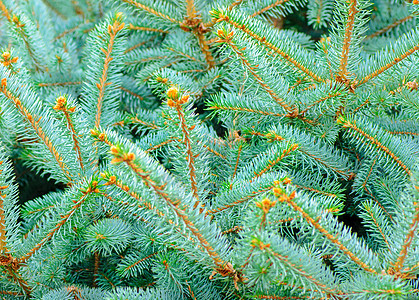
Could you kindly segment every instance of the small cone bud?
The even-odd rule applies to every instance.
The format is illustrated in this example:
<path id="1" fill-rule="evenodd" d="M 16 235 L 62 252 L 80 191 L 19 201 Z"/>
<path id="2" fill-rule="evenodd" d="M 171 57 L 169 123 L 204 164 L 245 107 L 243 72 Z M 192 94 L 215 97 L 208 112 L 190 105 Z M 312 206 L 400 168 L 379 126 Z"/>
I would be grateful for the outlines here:
<path id="1" fill-rule="evenodd" d="M 181 99 L 180 103 L 183 104 L 188 102 L 189 101 L 189 97 L 191 96 L 187 95 L 183 95 L 181 98 Z"/>
<path id="2" fill-rule="evenodd" d="M 2 56 L 4 60 L 8 60 L 10 57 L 11 56 L 9 52 L 4 52 L 2 55 Z"/>
<path id="3" fill-rule="evenodd" d="M 110 151 L 112 152 L 110 153 L 116 154 L 120 153 L 119 152 L 117 147 L 115 146 L 111 146 Z"/>
<path id="4" fill-rule="evenodd" d="M 177 87 L 173 86 L 167 90 L 167 94 L 168 98 L 173 100 L 177 100 L 179 96 L 179 91 Z"/>
<path id="5" fill-rule="evenodd" d="M 176 105 L 176 104 L 172 99 L 168 99 L 168 103 L 167 101 L 168 106 L 173 107 L 177 106 Z"/>
<path id="6" fill-rule="evenodd" d="M 286 185 L 291 183 L 291 179 L 287 177 L 285 179 L 284 177 L 283 183 Z"/>
<path id="7" fill-rule="evenodd" d="M 127 155 L 127 159 L 131 161 L 133 161 L 135 158 L 135 154 L 133 153 L 128 153 Z"/>

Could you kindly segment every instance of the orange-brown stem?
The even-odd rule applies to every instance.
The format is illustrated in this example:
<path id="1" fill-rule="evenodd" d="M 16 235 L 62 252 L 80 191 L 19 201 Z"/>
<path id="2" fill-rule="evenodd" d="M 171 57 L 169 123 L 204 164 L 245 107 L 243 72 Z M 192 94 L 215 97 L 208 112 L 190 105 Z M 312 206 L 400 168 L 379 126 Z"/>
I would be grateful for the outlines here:
<path id="1" fill-rule="evenodd" d="M 79 85 L 83 83 L 80 81 L 77 82 L 62 82 L 46 83 L 38 83 L 38 86 L 41 87 L 49 87 L 62 86 L 75 85 Z"/>
<path id="2" fill-rule="evenodd" d="M 251 179 L 253 180 L 261 176 L 268 171 L 277 164 L 290 154 L 298 149 L 298 145 L 297 144 L 293 144 L 287 149 L 283 150 L 283 151 L 280 156 L 279 156 L 273 161 L 269 161 L 267 166 L 262 170 L 258 173 L 255 173 L 255 176 Z"/>
<path id="3" fill-rule="evenodd" d="M 258 11 L 254 12 L 250 17 L 251 18 L 256 17 L 254 16 L 260 15 L 269 10 L 285 3 L 291 0 L 278 0 L 273 3 L 263 8 Z"/>
<path id="4" fill-rule="evenodd" d="M 134 26 L 133 24 L 129 24 L 129 29 L 132 30 L 145 31 L 154 32 L 163 33 L 167 33 L 169 32 L 161 29 L 160 29 L 148 27 Z"/>
<path id="5" fill-rule="evenodd" d="M 390 251 L 391 249 L 391 248 L 383 231 L 374 215 L 372 211 L 367 207 L 366 210 L 373 221 L 374 224 L 376 228 L 379 232 L 387 246 Z"/>
<path id="6" fill-rule="evenodd" d="M 63 110 L 67 123 L 67 125 L 70 130 L 74 145 L 74 148 L 72 148 L 76 151 L 77 159 L 79 163 L 81 170 L 84 170 L 84 167 L 82 159 L 80 145 L 79 146 L 78 136 L 76 132 L 70 115 L 68 111 L 64 110 Z"/>
<path id="7" fill-rule="evenodd" d="M 123 22 L 122 24 L 117 21 L 115 21 L 113 25 L 108 27 L 108 32 L 110 37 L 107 49 L 105 51 L 102 47 L 101 51 L 105 54 L 105 58 L 102 76 L 99 83 L 97 85 L 98 91 L 99 89 L 99 94 L 97 102 L 97 109 L 95 121 L 95 127 L 98 128 L 100 127 L 100 123 L 103 101 L 106 86 L 107 86 L 111 83 L 107 82 L 108 70 L 110 63 L 113 59 L 111 55 L 113 47 L 117 33 L 123 29 L 125 25 Z"/>
<path id="8" fill-rule="evenodd" d="M 142 258 L 136 262 L 130 265 L 125 268 L 126 271 L 132 268 L 146 260 L 152 257 L 158 253 L 160 251 L 156 251 L 158 252 L 155 252 L 143 258 Z"/>
<path id="9" fill-rule="evenodd" d="M 147 7 L 147 6 L 137 2 L 133 0 L 120 0 L 123 2 L 127 3 L 147 12 L 164 19 L 168 20 L 173 23 L 176 23 L 180 25 L 181 22 L 171 17 L 153 9 L 154 8 Z"/>
<path id="10" fill-rule="evenodd" d="M 196 172 L 194 162 L 195 157 L 192 151 L 192 147 L 191 142 L 189 135 L 189 129 L 186 123 L 185 116 L 183 110 L 181 106 L 177 106 L 176 108 L 180 122 L 181 129 L 183 134 L 183 142 L 185 146 L 187 155 L 186 160 L 188 164 L 191 187 L 194 197 L 197 199 L 194 205 L 195 209 L 199 204 L 199 199 L 196 178 Z"/>
<path id="11" fill-rule="evenodd" d="M 248 201 L 255 197 L 272 189 L 273 185 L 272 183 L 272 185 L 266 188 L 262 189 L 258 191 L 253 192 L 252 195 L 246 196 L 238 200 L 237 200 L 230 204 L 210 210 L 209 209 L 206 213 L 206 215 L 218 213 L 225 210 L 233 207 L 240 204 Z"/>
<path id="12" fill-rule="evenodd" d="M 144 98 L 136 93 L 135 93 L 130 90 L 127 90 L 129 89 L 123 87 L 123 86 L 118 87 L 123 91 L 126 92 L 131 95 L 135 97 L 140 100 L 144 100 Z"/>
<path id="13" fill-rule="evenodd" d="M 366 37 L 364 40 L 366 40 L 371 39 L 384 33 L 394 28 L 403 23 L 412 19 L 413 17 L 414 16 L 410 15 L 400 19 L 385 27 Z"/>
<path id="14" fill-rule="evenodd" d="M 94 255 L 94 262 L 93 279 L 93 284 L 92 282 L 93 287 L 97 287 L 97 278 L 99 273 L 100 263 L 100 254 L 97 252 L 95 252 Z"/>
<path id="15" fill-rule="evenodd" d="M 346 27 L 345 32 L 343 44 L 341 56 L 339 71 L 340 79 L 341 77 L 344 81 L 346 79 L 347 71 L 347 66 L 352 37 L 353 29 L 354 29 L 355 17 L 356 13 L 358 12 L 356 8 L 357 4 L 357 0 L 350 0 L 350 6 L 346 23 Z"/>
<path id="16" fill-rule="evenodd" d="M 378 76 L 404 59 L 411 55 L 416 51 L 419 50 L 419 44 L 418 44 L 404 53 L 398 57 L 394 58 L 394 60 L 377 70 L 361 79 L 355 86 L 359 86 L 365 83 Z"/>
<path id="17" fill-rule="evenodd" d="M 385 153 L 392 159 L 410 176 L 412 173 L 410 169 L 391 151 L 381 143 L 374 137 L 369 135 L 361 129 L 357 127 L 355 123 L 352 123 L 348 120 L 343 120 L 343 127 L 346 128 L 350 128 L 361 135 L 362 136 L 366 139 L 372 144 Z"/>
<path id="18" fill-rule="evenodd" d="M 3 13 L 9 22 L 12 22 L 12 19 L 10 13 L 2 1 L 0 0 L 0 9 Z"/>
<path id="19" fill-rule="evenodd" d="M 238 150 L 235 166 L 234 171 L 232 177 L 233 180 L 237 172 L 239 162 L 242 149 L 243 145 L 241 144 L 240 143 Z"/>
<path id="20" fill-rule="evenodd" d="M 401 250 L 399 254 L 398 258 L 394 266 L 394 270 L 396 273 L 400 272 L 401 268 L 402 268 L 406 258 L 408 251 L 412 244 L 414 238 L 417 233 L 418 228 L 419 224 L 419 204 L 418 202 L 414 202 L 415 210 L 415 215 L 414 219 L 413 219 L 409 229 L 408 234 L 407 234 Z M 419 190 L 419 187 L 416 188 Z"/>
<path id="21" fill-rule="evenodd" d="M 6 196 L 2 192 L 7 186 L 3 187 L 1 187 L 0 194 L 0 255 L 5 252 L 6 246 L 6 231 L 5 216 L 3 200 Z M 1 160 L 0 165 L 4 162 L 2 161 Z"/>

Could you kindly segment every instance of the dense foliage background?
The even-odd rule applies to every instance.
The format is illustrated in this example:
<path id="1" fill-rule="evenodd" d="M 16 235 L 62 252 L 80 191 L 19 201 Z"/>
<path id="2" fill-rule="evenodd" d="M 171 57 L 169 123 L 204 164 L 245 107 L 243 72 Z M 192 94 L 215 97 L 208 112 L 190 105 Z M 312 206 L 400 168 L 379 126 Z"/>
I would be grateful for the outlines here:
<path id="1" fill-rule="evenodd" d="M 0 0 L 0 112 L 0 295 L 5 299 L 27 298 L 40 299 L 414 299 L 418 298 L 419 250 L 419 99 L 418 94 L 419 32 L 417 26 L 418 1 L 314 0 L 157 0 L 68 1 L 64 0 Z"/>

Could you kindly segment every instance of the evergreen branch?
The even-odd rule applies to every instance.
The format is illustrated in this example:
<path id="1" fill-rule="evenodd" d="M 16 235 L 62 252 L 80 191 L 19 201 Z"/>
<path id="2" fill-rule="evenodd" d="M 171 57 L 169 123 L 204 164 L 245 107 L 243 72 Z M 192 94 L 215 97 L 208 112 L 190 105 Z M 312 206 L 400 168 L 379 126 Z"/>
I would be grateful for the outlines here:
<path id="1" fill-rule="evenodd" d="M 292 152 L 297 150 L 298 149 L 298 145 L 296 144 L 293 144 L 289 145 L 289 148 L 283 150 L 282 154 L 279 156 L 273 161 L 269 161 L 269 164 L 262 170 L 253 176 L 252 179 L 253 180 L 256 178 L 260 177 L 260 176 L 268 171 L 277 164 L 281 161 Z"/>
<path id="2" fill-rule="evenodd" d="M 285 3 L 291 0 L 277 0 L 271 4 L 255 12 L 251 15 L 250 14 L 250 18 L 253 18 L 264 13 L 265 12 L 269 10 Z"/>
<path id="3" fill-rule="evenodd" d="M 395 65 L 414 53 L 415 51 L 419 50 L 419 44 L 409 49 L 402 54 L 396 57 L 394 57 L 392 61 L 383 66 L 377 70 L 376 70 L 363 78 L 356 84 L 357 87 L 365 83 L 378 76 Z"/>
<path id="4" fill-rule="evenodd" d="M 235 165 L 234 170 L 232 177 L 233 180 L 237 172 L 240 156 L 243 146 L 241 142 L 238 149 L 238 152 Z M 230 185 L 230 190 L 232 187 L 232 185 Z"/>
<path id="5" fill-rule="evenodd" d="M 419 136 L 419 133 L 418 132 L 414 132 L 400 131 L 394 131 L 384 130 L 390 134 L 395 135 L 408 135 Z"/>
<path id="6" fill-rule="evenodd" d="M 20 13 L 19 16 L 13 13 L 13 17 L 9 20 L 10 14 L 7 18 L 10 24 L 14 29 L 26 48 L 28 54 L 35 66 L 35 71 L 48 72 L 48 67 L 41 62 L 41 58 L 45 56 L 45 53 L 37 53 L 43 50 L 39 45 L 34 43 L 38 42 L 34 39 L 38 38 L 42 38 L 40 36 L 30 35 L 30 30 L 34 28 L 32 28 L 33 24 L 31 24 L 29 20 L 25 18 L 27 24 L 21 21 L 23 14 Z M 5 11 L 2 12 L 6 13 Z"/>
<path id="7" fill-rule="evenodd" d="M 184 56 L 193 61 L 198 62 L 198 60 L 194 57 L 186 53 L 182 52 L 179 50 L 173 49 L 172 47 L 168 47 L 167 49 L 173 52 L 181 55 Z"/>
<path id="8" fill-rule="evenodd" d="M 390 220 L 394 222 L 394 221 L 393 217 L 381 203 L 372 193 L 367 187 L 368 186 L 364 186 L 364 190 L 374 201 L 384 212 Z"/>
<path id="9" fill-rule="evenodd" d="M 67 17 L 53 5 L 47 0 L 42 0 L 43 3 L 56 14 L 61 18 L 65 20 L 67 19 Z"/>
<path id="10" fill-rule="evenodd" d="M 142 46 L 155 39 L 156 37 L 157 36 L 153 36 L 153 37 L 146 41 L 143 41 L 136 44 L 132 46 L 124 51 L 124 54 L 126 54 Z"/>
<path id="11" fill-rule="evenodd" d="M 161 143 L 154 146 L 150 148 L 144 151 L 148 153 L 158 149 L 174 141 L 173 139 L 168 139 L 168 140 L 161 142 Z"/>
<path id="12" fill-rule="evenodd" d="M 311 299 L 315 299 L 313 298 L 309 298 L 306 296 L 298 297 L 300 296 L 285 296 L 267 295 L 259 295 L 255 297 L 258 299 L 265 299 L 282 300 L 290 300 Z"/>
<path id="13" fill-rule="evenodd" d="M 236 233 L 243 230 L 243 227 L 241 226 L 235 226 L 231 228 L 222 232 L 223 235 L 231 233 Z"/>
<path id="14" fill-rule="evenodd" d="M 322 39 L 320 40 L 322 51 L 323 49 L 325 59 L 326 59 L 329 72 L 330 75 L 330 79 L 333 83 L 334 77 L 332 69 L 332 65 L 329 57 L 328 44 L 330 40 L 331 39 L 326 39 L 322 40 Z"/>
<path id="15" fill-rule="evenodd" d="M 369 104 L 370 100 L 368 97 L 363 103 L 353 110 L 353 114 L 354 114 L 359 110 L 365 106 Z"/>
<path id="16" fill-rule="evenodd" d="M 19 262 L 24 264 L 25 263 L 31 258 L 36 251 L 37 251 L 53 237 L 58 231 L 70 218 L 81 206 L 87 199 L 89 194 L 93 192 L 93 191 L 97 187 L 93 187 L 93 189 L 89 185 L 89 187 L 86 191 L 82 192 L 82 196 L 76 203 L 66 215 L 62 216 L 61 215 L 61 219 L 49 233 L 29 251 L 22 257 L 19 260 Z"/>
<path id="17" fill-rule="evenodd" d="M 274 257 L 279 260 L 283 263 L 285 264 L 295 272 L 301 276 L 305 278 L 316 286 L 321 290 L 325 291 L 328 295 L 329 296 L 335 295 L 340 292 L 327 286 L 311 275 L 307 274 L 307 272 L 303 269 L 303 265 L 298 265 L 294 263 L 290 260 L 288 256 L 284 256 L 274 251 L 270 246 L 262 244 L 263 250 L 270 254 Z"/>
<path id="18" fill-rule="evenodd" d="M 187 126 L 183 109 L 180 105 L 176 105 L 176 110 L 180 121 L 180 125 L 183 135 L 183 142 L 186 148 L 187 158 L 191 187 L 193 194 L 197 200 L 194 205 L 195 209 L 199 204 L 198 190 L 197 188 L 195 168 L 194 161 L 195 157 L 192 151 L 191 141 L 189 135 L 189 130 L 193 130 Z"/>
<path id="19" fill-rule="evenodd" d="M 339 166 L 333 166 L 331 163 L 327 162 L 327 156 L 319 155 L 313 151 L 308 143 L 298 143 L 298 139 L 297 141 L 290 140 L 289 138 L 285 138 L 277 133 L 275 129 L 268 132 L 268 133 L 264 134 L 259 133 L 254 130 L 249 131 L 249 134 L 262 136 L 270 140 L 279 142 L 283 141 L 290 142 L 294 143 L 299 148 L 295 149 L 323 166 L 327 169 L 330 169 L 339 174 L 345 177 L 349 177 L 347 170 L 342 170 L 337 167 Z"/>
<path id="20" fill-rule="evenodd" d="M 151 32 L 155 32 L 167 34 L 168 32 L 168 31 L 160 29 L 148 27 L 138 26 L 134 26 L 134 25 L 130 23 L 129 25 L 129 29 L 131 30 L 146 31 Z"/>
<path id="21" fill-rule="evenodd" d="M 77 30 L 82 24 L 78 24 L 72 28 L 68 29 L 64 31 L 60 34 L 54 38 L 54 40 L 58 40 L 62 38 L 66 35 L 71 33 Z"/>
<path id="22" fill-rule="evenodd" d="M 373 222 L 375 226 L 378 230 L 384 241 L 388 247 L 388 249 L 391 249 L 390 244 L 389 244 L 385 235 L 382 228 L 381 227 L 373 213 L 370 206 L 364 205 L 364 207 L 369 216 Z"/>
<path id="23" fill-rule="evenodd" d="M 181 21 L 179 21 L 171 17 L 153 9 L 153 8 L 147 6 L 137 2 L 133 0 L 119 0 L 121 1 L 129 4 L 156 16 L 177 24 L 181 25 Z"/>
<path id="24" fill-rule="evenodd" d="M 212 69 L 215 65 L 215 61 L 209 49 L 209 44 L 199 27 L 197 27 L 194 31 L 194 32 L 198 39 L 198 42 L 203 53 L 205 57 L 206 61 L 208 65 L 208 69 Z"/>
<path id="25" fill-rule="evenodd" d="M 245 55 L 241 52 L 231 39 L 233 36 L 232 32 L 226 35 L 222 30 L 218 31 L 218 35 L 222 38 L 221 42 L 227 43 L 230 47 L 237 55 L 242 62 L 245 67 L 252 75 L 256 80 L 261 87 L 282 107 L 287 111 L 291 113 L 295 113 L 295 108 L 292 108 L 285 103 L 283 99 L 279 98 L 279 96 L 273 91 L 271 87 L 266 84 L 263 80 L 255 71 L 258 66 L 251 66 L 250 62 L 246 59 Z"/>
<path id="26" fill-rule="evenodd" d="M 157 124 L 147 122 L 140 119 L 136 116 L 131 118 L 130 117 L 130 122 L 131 120 L 132 124 L 136 124 L 137 123 L 153 129 L 157 129 L 156 130 L 160 129 L 160 126 L 156 125 Z"/>
<path id="27" fill-rule="evenodd" d="M 384 33 L 387 32 L 392 29 L 403 23 L 412 19 L 413 17 L 414 16 L 410 15 L 398 20 L 387 26 L 381 29 L 366 37 L 365 37 L 364 41 L 370 39 L 371 39 Z"/>
<path id="28" fill-rule="evenodd" d="M 70 131 L 71 136 L 73 141 L 74 147 L 79 165 L 82 171 L 84 170 L 84 167 L 82 158 L 81 151 L 78 139 L 78 136 L 75 130 L 72 119 L 71 118 L 70 113 L 72 113 L 75 111 L 75 107 L 68 108 L 67 105 L 67 100 L 65 97 L 61 96 L 56 99 L 56 104 L 53 109 L 57 110 L 62 111 L 65 117 L 67 123 L 67 127 Z"/>
<path id="29" fill-rule="evenodd" d="M 75 85 L 79 85 L 83 83 L 80 81 L 76 81 L 78 82 L 63 82 L 45 83 L 38 83 L 37 86 L 42 87 L 51 87 L 60 86 L 60 87 L 64 86 Z"/>
<path id="30" fill-rule="evenodd" d="M 134 263 L 126 267 L 124 270 L 127 271 L 132 268 L 133 268 L 144 261 L 154 256 L 160 252 L 161 251 L 157 251 L 147 256 L 142 258 Z"/>
<path id="31" fill-rule="evenodd" d="M 285 286 L 290 287 L 293 289 L 297 289 L 303 291 L 307 291 L 317 293 L 327 294 L 327 292 L 322 290 L 311 289 L 303 286 L 297 286 L 287 282 L 278 281 L 277 284 Z M 323 300 L 328 298 L 321 298 L 309 297 L 307 296 L 304 298 L 304 296 L 300 297 L 296 296 L 296 300 L 297 299 L 316 299 Z M 284 300 L 288 300 L 286 297 Z M 282 300 L 280 297 L 279 300 Z M 271 299 L 275 299 L 277 298 L 273 298 Z M 292 298 L 289 300 L 294 299 Z M 278 296 L 273 296 L 276 297 Z M 284 296 L 287 297 L 289 296 Z M 294 296 L 290 296 L 292 297 Z"/>
<path id="32" fill-rule="evenodd" d="M 228 11 L 231 11 L 234 7 L 238 6 L 243 2 L 247 0 L 235 0 L 234 2 L 230 4 L 227 8 Z M 204 25 L 205 28 L 209 28 L 213 27 L 216 23 L 217 21 L 216 19 L 212 19 L 211 21 L 205 24 Z M 209 41 L 209 44 L 213 43 L 211 42 L 213 41 Z"/>
<path id="33" fill-rule="evenodd" d="M 238 205 L 246 202 L 254 198 L 271 190 L 274 185 L 273 182 L 271 185 L 258 190 L 259 191 L 254 191 L 251 195 L 247 195 L 229 204 L 209 210 L 206 213 L 206 215 L 212 215 L 223 211 L 227 209 L 232 208 Z"/>
<path id="34" fill-rule="evenodd" d="M 10 23 L 12 22 L 12 18 L 9 11 L 4 4 L 3 1 L 0 0 L 0 10 L 2 11 L 6 18 Z"/>
<path id="35" fill-rule="evenodd" d="M 359 258 L 339 241 L 339 239 L 331 234 L 322 226 L 320 224 L 317 220 L 313 219 L 309 214 L 293 200 L 295 197 L 295 192 L 293 192 L 288 196 L 282 189 L 278 188 L 274 188 L 273 191 L 279 202 L 285 202 L 296 211 L 299 212 L 306 221 L 308 223 L 321 233 L 322 235 L 335 245 L 344 253 L 355 263 L 367 272 L 376 274 L 378 273 Z"/>
<path id="36" fill-rule="evenodd" d="M 30 287 L 28 283 L 24 280 L 18 270 L 20 266 L 19 262 L 13 257 L 9 254 L 8 253 L 5 257 L 3 254 L 0 254 L 0 266 L 4 267 L 9 276 L 13 279 L 13 282 L 18 284 L 20 286 L 24 293 L 27 297 L 31 297 L 32 292 Z"/>
<path id="37" fill-rule="evenodd" d="M 269 111 L 265 111 L 257 110 L 249 108 L 243 107 L 232 107 L 213 104 L 210 108 L 209 106 L 210 109 L 225 110 L 235 111 L 244 112 L 248 112 L 255 113 L 259 114 L 264 115 L 276 116 L 281 117 L 285 116 L 285 114 L 276 113 Z"/>
<path id="38" fill-rule="evenodd" d="M 370 142 L 374 147 L 383 152 L 394 161 L 410 176 L 412 173 L 410 169 L 389 149 L 380 142 L 374 137 L 369 135 L 356 125 L 355 121 L 353 123 L 342 115 L 337 120 L 338 124 L 341 124 L 343 128 L 349 128 L 353 130 L 357 133 L 364 138 L 362 141 L 366 143 L 365 139 Z"/>
<path id="39" fill-rule="evenodd" d="M 366 187 L 368 180 L 370 177 L 372 173 L 374 167 L 377 161 L 377 159 L 376 157 L 373 161 L 373 162 L 370 167 L 368 173 L 363 182 L 361 186 L 365 189 L 366 189 Z"/>
<path id="40" fill-rule="evenodd" d="M 67 165 L 63 161 L 63 159 L 56 149 L 52 143 L 50 139 L 45 133 L 41 126 L 39 124 L 39 118 L 37 122 L 34 117 L 26 108 L 21 102 L 18 97 L 12 94 L 7 88 L 7 81 L 5 77 L 1 81 L 1 91 L 7 99 L 11 100 L 17 110 L 22 116 L 25 121 L 29 124 L 48 149 L 58 164 L 64 175 L 65 175 L 69 182 L 68 184 L 71 184 L 73 180 L 69 172 Z"/>
<path id="41" fill-rule="evenodd" d="M 339 92 L 337 92 L 333 94 L 328 93 L 330 94 L 326 96 L 325 96 L 314 102 L 308 106 L 302 111 L 298 114 L 303 115 L 307 112 L 307 111 L 318 104 L 323 102 L 327 100 L 341 95 L 343 93 Z"/>
<path id="42" fill-rule="evenodd" d="M 303 64 L 278 47 L 271 41 L 273 35 L 266 37 L 261 35 L 257 32 L 249 28 L 250 23 L 246 25 L 244 24 L 240 24 L 240 22 L 225 14 L 221 11 L 212 11 L 212 13 L 217 20 L 217 22 L 223 21 L 231 25 L 257 41 L 261 44 L 270 49 L 288 62 L 296 68 L 309 76 L 318 82 L 326 82 L 326 80 L 317 75 Z M 256 29 L 258 29 L 254 26 L 259 24 L 261 28 L 260 32 L 263 32 L 263 29 L 265 29 L 265 25 L 255 20 L 255 25 L 251 24 Z"/>
<path id="43" fill-rule="evenodd" d="M 176 223 L 161 211 L 155 206 L 141 197 L 135 192 L 127 185 L 122 182 L 122 180 L 117 180 L 116 176 L 108 174 L 100 173 L 103 179 L 107 180 L 106 186 L 114 186 L 133 199 L 139 202 L 135 204 L 139 208 L 143 208 L 149 210 L 169 224 L 175 227 L 177 233 L 178 233 L 186 239 L 193 243 L 197 243 L 194 239 L 183 231 Z M 133 205 L 121 199 L 115 199 L 105 192 L 101 191 L 97 191 L 95 192 L 105 197 L 112 202 L 118 203 L 126 207 L 132 206 Z M 147 220 L 134 213 L 133 216 L 139 219 L 144 222 L 150 224 Z M 173 244 L 169 244 L 174 248 L 182 251 L 188 253 L 185 249 L 180 248 Z M 198 248 L 202 251 L 202 246 L 201 248 L 198 244 Z M 159 251 L 155 253 L 156 255 Z"/>
<path id="44" fill-rule="evenodd" d="M 6 221 L 4 207 L 4 201 L 3 199 L 7 196 L 1 192 L 9 186 L 1 186 L 0 189 L 0 253 L 4 253 L 6 249 Z M 0 165 L 2 165 L 4 161 L 0 161 Z M 4 170 L 1 170 L 0 172 L 0 173 Z"/>
<path id="45" fill-rule="evenodd" d="M 96 288 L 97 286 L 97 276 L 99 275 L 100 259 L 100 254 L 96 251 L 94 254 L 94 262 L 93 279 L 92 286 Z"/>
<path id="46" fill-rule="evenodd" d="M 216 266 L 220 268 L 224 268 L 225 263 L 219 256 L 200 232 L 195 226 L 188 218 L 184 210 L 179 208 L 180 201 L 174 201 L 166 194 L 164 190 L 164 186 L 158 186 L 150 177 L 144 174 L 147 174 L 132 161 L 129 160 L 125 162 L 131 170 L 132 169 L 136 175 L 142 179 L 146 185 L 150 187 L 171 206 L 177 216 L 183 221 L 186 226 L 197 239 L 201 245 L 206 251 L 213 261 Z"/>
<path id="47" fill-rule="evenodd" d="M 186 6 L 187 18 L 192 19 L 194 19 L 195 18 L 197 13 L 196 10 L 194 2 L 194 0 L 185 0 L 186 2 Z"/>
<path id="48" fill-rule="evenodd" d="M 102 48 L 100 50 L 105 54 L 105 58 L 102 76 L 100 80 L 100 84 L 96 84 L 99 91 L 99 96 L 97 102 L 97 109 L 95 121 L 95 127 L 99 128 L 100 124 L 100 120 L 102 111 L 102 109 L 105 87 L 112 83 L 107 83 L 108 68 L 110 63 L 113 59 L 111 56 L 112 50 L 116 35 L 124 28 L 125 24 L 123 23 L 121 24 L 117 19 L 113 24 L 108 26 L 108 31 L 110 39 L 109 40 L 108 47 L 106 50 Z"/>
<path id="49" fill-rule="evenodd" d="M 417 232 L 419 225 L 419 204 L 416 200 L 413 204 L 415 208 L 415 216 L 412 221 L 412 223 L 409 228 L 408 234 L 406 236 L 403 245 L 399 254 L 396 262 L 394 266 L 394 271 L 396 274 L 399 273 L 405 261 L 408 251 L 411 246 L 414 239 L 417 234 Z M 416 186 L 416 188 L 419 192 L 419 186 Z"/>
<path id="50" fill-rule="evenodd" d="M 186 211 L 187 207 L 182 204 L 180 198 L 170 197 L 169 193 L 166 189 L 167 183 L 159 184 L 150 177 L 151 173 L 145 170 L 140 166 L 134 153 L 130 152 L 124 153 L 121 148 L 111 144 L 111 153 L 114 157 L 111 163 L 117 163 L 124 162 L 143 182 L 146 186 L 152 190 L 165 201 L 167 205 L 171 208 L 178 218 L 182 220 L 184 224 L 190 231 L 192 235 L 196 238 L 200 245 L 206 252 L 217 268 L 217 270 L 224 270 L 226 267 L 226 263 L 204 236 L 197 226 L 191 221 Z"/>
<path id="51" fill-rule="evenodd" d="M 204 144 L 203 143 L 203 147 L 209 151 L 210 152 L 216 155 L 217 156 L 221 157 L 222 159 L 226 159 L 226 156 L 222 155 L 224 154 L 219 153 L 215 150 Z"/>
<path id="52" fill-rule="evenodd" d="M 338 198 L 338 195 L 334 193 L 331 193 L 319 190 L 308 186 L 304 186 L 296 184 L 292 184 L 296 187 L 305 190 L 313 192 L 317 194 L 318 194 L 334 198 Z"/>
<path id="53" fill-rule="evenodd" d="M 358 11 L 356 7 L 357 5 L 357 0 L 350 0 L 350 6 L 348 12 L 348 16 L 346 21 L 346 25 L 344 37 L 342 50 L 340 63 L 339 70 L 339 74 L 340 78 L 344 81 L 346 80 L 346 76 L 348 72 L 347 69 L 348 58 L 349 54 L 349 50 L 351 43 L 352 36 L 355 20 L 355 16 Z"/>
<path id="54" fill-rule="evenodd" d="M 3 295 L 17 296 L 20 297 L 24 296 L 24 294 L 21 294 L 17 292 L 9 291 L 0 291 L 0 294 Z"/>
<path id="55" fill-rule="evenodd" d="M 199 45 L 205 57 L 206 61 L 208 65 L 208 69 L 212 69 L 215 65 L 214 57 L 212 55 L 209 49 L 209 44 L 204 35 L 207 30 L 205 26 L 202 22 L 201 17 L 197 15 L 197 12 L 195 7 L 194 0 L 186 0 L 186 9 L 187 15 L 184 21 L 182 22 L 181 26 L 182 30 L 192 26 L 194 35 L 197 37 Z"/>
<path id="56" fill-rule="evenodd" d="M 144 100 L 144 98 L 136 93 L 122 86 L 118 87 L 123 91 L 135 97 L 140 100 Z"/>
<path id="57" fill-rule="evenodd" d="M 105 185 L 109 186 L 114 185 L 129 196 L 140 203 L 137 204 L 138 208 L 144 208 L 154 212 L 158 216 L 165 219 L 168 223 L 174 225 L 175 223 L 174 221 L 166 217 L 165 214 L 158 209 L 150 203 L 146 201 L 141 197 L 140 197 L 138 193 L 131 191 L 131 188 L 127 185 L 126 185 L 120 180 L 116 180 L 116 177 L 113 175 L 109 176 L 102 173 L 103 178 L 109 181 Z M 113 202 L 117 202 L 125 206 L 130 206 L 130 204 L 119 199 L 117 200 L 113 198 L 108 194 L 104 192 L 98 192 L 109 200 Z M 143 218 L 142 221 L 146 221 Z M 137 215 L 133 215 L 137 217 Z"/>

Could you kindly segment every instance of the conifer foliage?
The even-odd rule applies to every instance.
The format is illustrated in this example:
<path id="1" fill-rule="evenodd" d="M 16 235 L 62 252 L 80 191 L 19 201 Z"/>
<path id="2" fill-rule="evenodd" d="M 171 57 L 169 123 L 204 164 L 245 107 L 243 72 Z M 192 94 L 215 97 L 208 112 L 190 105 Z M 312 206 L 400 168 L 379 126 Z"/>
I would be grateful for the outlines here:
<path id="1" fill-rule="evenodd" d="M 419 32 L 417 24 L 419 1 L 315 0 L 97 0 L 0 0 L 0 299 L 10 299 L 415 299 L 419 298 Z M 19 205 L 18 181 L 13 172 L 19 162 L 57 183 L 58 189 Z M 294 18 L 305 19 L 305 27 L 289 22 Z"/>

